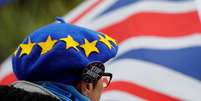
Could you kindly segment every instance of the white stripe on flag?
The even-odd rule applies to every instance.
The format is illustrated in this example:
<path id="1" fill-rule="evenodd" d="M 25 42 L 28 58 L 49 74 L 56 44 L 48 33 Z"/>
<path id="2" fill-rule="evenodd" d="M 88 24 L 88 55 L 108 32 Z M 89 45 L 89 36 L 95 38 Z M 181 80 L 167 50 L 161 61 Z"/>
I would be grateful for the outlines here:
<path id="1" fill-rule="evenodd" d="M 131 37 L 120 44 L 119 45 L 119 50 L 118 55 L 122 55 L 120 54 L 124 53 L 129 50 L 142 48 L 157 49 L 176 49 L 190 47 L 197 46 L 201 46 L 201 34 L 192 34 L 192 35 L 177 37 L 173 37 L 169 38 L 153 36 L 145 36 L 135 37 Z"/>
<path id="2" fill-rule="evenodd" d="M 9 58 L 5 60 L 5 63 L 4 61 L 0 67 L 0 81 L 6 76 L 11 73 L 13 72 L 12 67 L 11 61 L 11 57 L 7 57 Z"/>
<path id="3" fill-rule="evenodd" d="M 109 2 L 109 0 L 107 1 L 105 0 L 103 4 L 105 4 L 98 7 L 90 12 L 86 15 L 79 21 L 76 24 L 81 26 L 88 27 L 88 28 L 96 30 L 109 26 L 125 19 L 131 15 L 143 12 L 148 12 L 167 13 L 181 13 L 193 11 L 197 10 L 196 6 L 194 1 L 175 2 L 165 1 L 143 1 L 136 3 L 134 3 L 116 10 L 102 16 L 98 18 L 94 18 L 94 16 L 97 16 L 100 11 L 102 11 L 110 5 L 111 5 L 115 2 L 113 0 Z"/>
<path id="4" fill-rule="evenodd" d="M 175 71 L 168 69 L 167 68 L 160 65 L 155 64 L 139 60 L 131 59 L 124 59 L 117 61 L 110 64 L 111 65 L 106 66 L 108 71 L 112 72 L 114 74 L 114 78 L 113 81 L 119 80 L 130 81 L 128 82 L 133 82 L 142 86 L 152 89 L 156 91 L 163 92 L 163 93 L 171 96 L 176 97 L 180 99 L 184 99 L 186 101 L 197 101 L 197 99 L 201 99 L 200 93 L 199 93 L 201 90 L 201 82 L 197 80 L 185 75 Z"/>
<path id="5" fill-rule="evenodd" d="M 126 101 L 124 100 L 129 101 L 147 101 L 143 99 L 136 96 L 135 96 L 125 93 L 118 91 L 111 91 L 109 92 L 103 93 L 101 97 L 101 101 Z"/>

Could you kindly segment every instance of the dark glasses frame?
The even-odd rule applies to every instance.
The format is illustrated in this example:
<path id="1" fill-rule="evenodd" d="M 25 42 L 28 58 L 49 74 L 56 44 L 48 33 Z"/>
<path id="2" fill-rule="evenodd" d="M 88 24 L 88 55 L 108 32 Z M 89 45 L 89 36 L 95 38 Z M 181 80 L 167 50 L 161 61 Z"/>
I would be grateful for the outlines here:
<path id="1" fill-rule="evenodd" d="M 102 76 L 106 76 L 110 77 L 109 81 L 106 86 L 105 88 L 107 88 L 111 82 L 113 76 L 112 73 L 105 72 L 107 73 L 103 73 Z"/>

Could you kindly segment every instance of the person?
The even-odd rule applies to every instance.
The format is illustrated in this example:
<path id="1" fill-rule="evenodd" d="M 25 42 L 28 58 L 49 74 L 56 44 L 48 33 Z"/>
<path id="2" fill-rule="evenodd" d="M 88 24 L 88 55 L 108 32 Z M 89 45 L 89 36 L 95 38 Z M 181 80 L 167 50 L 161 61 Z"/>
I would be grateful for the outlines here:
<path id="1" fill-rule="evenodd" d="M 67 23 L 61 18 L 56 18 L 57 22 L 52 24 L 47 25 L 40 28 L 28 35 L 23 42 L 19 45 L 12 58 L 13 70 L 18 80 L 11 85 L 11 87 L 24 90 L 24 91 L 38 93 L 50 96 L 55 98 L 61 101 L 99 101 L 100 99 L 102 90 L 108 86 L 112 78 L 112 74 L 105 72 L 105 68 L 104 63 L 111 59 L 117 54 L 118 48 L 117 42 L 112 38 L 105 34 Z"/>

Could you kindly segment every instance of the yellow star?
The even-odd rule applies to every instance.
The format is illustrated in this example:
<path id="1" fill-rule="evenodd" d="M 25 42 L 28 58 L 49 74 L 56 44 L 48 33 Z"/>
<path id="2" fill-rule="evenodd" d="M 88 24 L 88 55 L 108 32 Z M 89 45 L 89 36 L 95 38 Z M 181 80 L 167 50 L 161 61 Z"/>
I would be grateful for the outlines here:
<path id="1" fill-rule="evenodd" d="M 92 52 L 96 52 L 99 53 L 99 51 L 96 46 L 97 40 L 94 41 L 90 43 L 87 39 L 83 40 L 86 42 L 82 45 L 79 46 L 84 49 L 85 55 L 88 57 Z"/>
<path id="2" fill-rule="evenodd" d="M 116 40 L 115 40 L 107 35 L 105 34 L 103 34 L 107 40 L 108 39 L 110 41 L 112 41 L 116 46 L 117 44 Z"/>
<path id="3" fill-rule="evenodd" d="M 66 38 L 59 39 L 65 42 L 66 44 L 66 49 L 73 48 L 74 48 L 78 51 L 80 50 L 76 47 L 80 44 L 74 40 L 71 36 L 69 36 Z"/>
<path id="4" fill-rule="evenodd" d="M 41 42 L 37 44 L 42 48 L 42 52 L 41 53 L 42 55 L 46 53 L 52 49 L 54 45 L 57 41 L 58 40 L 52 40 L 51 36 L 48 36 L 47 40 L 45 42 Z"/>
<path id="5" fill-rule="evenodd" d="M 106 46 L 107 44 L 107 46 L 111 51 L 112 47 L 112 46 L 108 40 L 100 35 L 98 35 L 100 39 L 98 40 L 104 43 Z"/>
<path id="6" fill-rule="evenodd" d="M 26 44 L 21 44 L 20 46 L 21 50 L 20 57 L 25 54 L 29 55 L 31 53 L 32 49 L 35 44 L 36 43 L 32 43 L 29 37 L 28 39 L 28 43 Z M 16 52 L 17 52 L 17 51 L 16 50 Z"/>

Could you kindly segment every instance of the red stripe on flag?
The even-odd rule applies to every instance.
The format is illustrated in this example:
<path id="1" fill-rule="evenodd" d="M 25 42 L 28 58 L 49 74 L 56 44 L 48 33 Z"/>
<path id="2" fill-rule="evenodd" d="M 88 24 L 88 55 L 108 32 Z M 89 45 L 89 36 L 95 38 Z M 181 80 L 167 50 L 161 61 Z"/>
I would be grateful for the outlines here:
<path id="1" fill-rule="evenodd" d="M 176 13 L 172 14 L 168 13 L 152 13 L 148 12 L 140 13 L 133 15 L 115 24 L 109 26 L 100 30 L 98 30 L 109 35 L 116 39 L 120 42 L 130 37 L 135 36 L 153 36 L 170 37 L 183 36 L 188 35 L 194 33 L 200 33 L 201 31 L 201 22 L 200 24 L 198 13 L 195 11 L 191 11 L 193 12 L 181 13 Z"/>
<path id="2" fill-rule="evenodd" d="M 15 77 L 14 73 L 11 73 L 9 74 L 3 78 L 0 82 L 0 85 L 8 85 L 15 81 L 16 81 L 16 75 Z"/>
<path id="3" fill-rule="evenodd" d="M 93 4 L 86 9 L 80 14 L 76 17 L 69 22 L 73 24 L 74 24 L 78 21 L 84 16 L 92 10 L 104 0 L 95 0 L 97 1 L 93 3 L 95 4 Z"/>
<path id="4" fill-rule="evenodd" d="M 127 82 L 125 81 L 114 81 L 116 82 L 112 82 L 108 88 L 103 91 L 103 93 L 106 92 L 112 91 L 114 90 L 124 92 L 129 94 L 134 95 L 147 100 L 152 101 L 180 101 L 182 100 L 172 97 L 168 96 L 158 92 L 151 90 L 147 88 L 145 88 L 136 84 Z"/>

